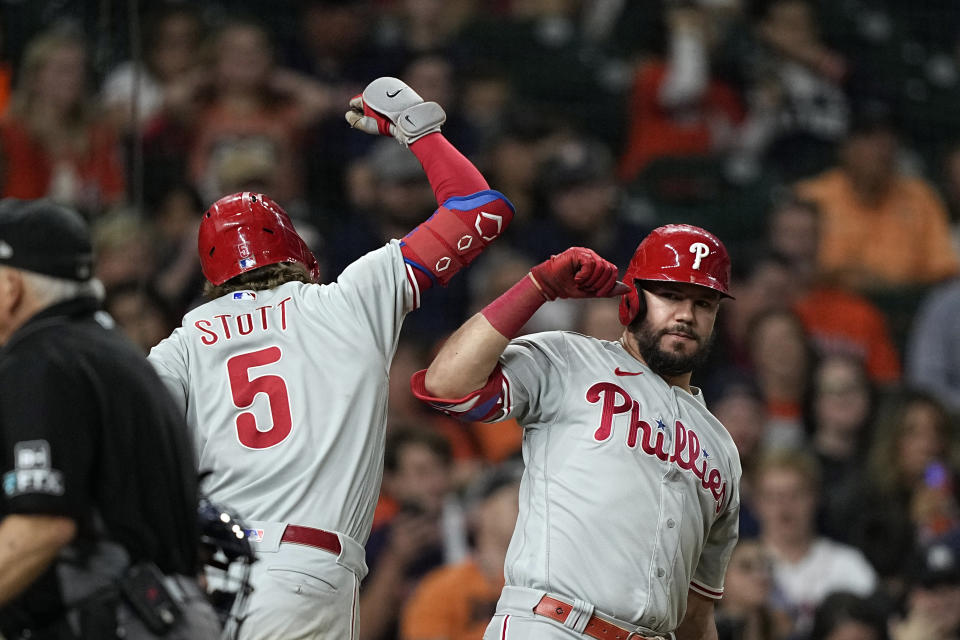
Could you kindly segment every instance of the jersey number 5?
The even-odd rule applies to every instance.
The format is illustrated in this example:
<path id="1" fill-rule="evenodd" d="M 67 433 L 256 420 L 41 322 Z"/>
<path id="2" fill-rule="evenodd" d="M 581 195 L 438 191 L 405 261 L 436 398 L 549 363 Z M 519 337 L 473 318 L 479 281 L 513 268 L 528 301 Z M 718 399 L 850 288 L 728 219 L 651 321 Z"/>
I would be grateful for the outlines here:
<path id="1" fill-rule="evenodd" d="M 291 431 L 292 421 L 287 387 L 282 377 L 275 375 L 264 375 L 251 378 L 248 369 L 278 362 L 281 358 L 281 351 L 279 347 L 273 346 L 260 350 L 235 356 L 227 360 L 227 365 L 233 402 L 238 409 L 249 409 L 258 393 L 264 393 L 268 396 L 272 424 L 271 428 L 264 430 L 258 429 L 254 413 L 250 411 L 242 411 L 236 418 L 238 437 L 241 444 L 251 449 L 263 449 L 271 447 L 283 441 Z"/>

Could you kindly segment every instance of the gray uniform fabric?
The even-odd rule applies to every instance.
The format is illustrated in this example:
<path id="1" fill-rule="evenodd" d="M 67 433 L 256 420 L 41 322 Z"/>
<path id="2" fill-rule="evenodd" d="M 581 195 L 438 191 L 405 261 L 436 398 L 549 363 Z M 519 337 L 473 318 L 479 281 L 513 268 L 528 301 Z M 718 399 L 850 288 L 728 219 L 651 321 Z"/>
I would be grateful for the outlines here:
<path id="1" fill-rule="evenodd" d="M 523 454 L 526 465 L 520 491 L 520 515 L 505 561 L 506 586 L 533 589 L 588 603 L 604 614 L 662 636 L 674 631 L 683 618 L 689 589 L 709 598 L 721 598 L 726 567 L 738 534 L 740 462 L 729 432 L 707 410 L 698 391 L 694 394 L 670 385 L 627 352 L 620 343 L 604 341 L 570 332 L 546 332 L 513 340 L 500 359 L 506 379 L 502 413 L 497 419 L 515 418 L 524 427 Z M 502 599 L 497 613 L 506 614 L 513 609 Z"/>

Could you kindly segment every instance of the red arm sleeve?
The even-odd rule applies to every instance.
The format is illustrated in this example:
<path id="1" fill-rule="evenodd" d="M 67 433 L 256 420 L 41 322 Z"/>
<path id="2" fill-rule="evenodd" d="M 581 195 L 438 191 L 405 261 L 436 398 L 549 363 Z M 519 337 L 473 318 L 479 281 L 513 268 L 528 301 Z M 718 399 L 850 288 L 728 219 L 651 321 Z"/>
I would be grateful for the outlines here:
<path id="1" fill-rule="evenodd" d="M 501 194 L 492 190 L 475 166 L 439 133 L 432 133 L 413 143 L 409 147 L 420 161 L 432 186 L 439 206 L 434 215 L 411 231 L 402 241 L 401 248 L 408 270 L 408 279 L 414 291 L 414 308 L 418 307 L 421 293 L 438 282 L 445 286 L 458 271 L 469 264 L 494 240 L 501 235 L 512 219 L 514 211 L 512 204 Z"/>
<path id="2" fill-rule="evenodd" d="M 441 205 L 451 197 L 468 195 L 489 189 L 489 185 L 476 167 L 451 144 L 441 133 L 432 133 L 411 144 L 409 148 L 419 160 L 433 189 L 438 205 Z"/>

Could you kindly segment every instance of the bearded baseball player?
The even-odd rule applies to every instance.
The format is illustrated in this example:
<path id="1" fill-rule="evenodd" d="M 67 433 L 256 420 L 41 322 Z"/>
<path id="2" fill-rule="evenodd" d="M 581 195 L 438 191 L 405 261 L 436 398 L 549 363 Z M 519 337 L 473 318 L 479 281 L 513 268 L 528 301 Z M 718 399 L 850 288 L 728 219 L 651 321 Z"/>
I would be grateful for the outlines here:
<path id="1" fill-rule="evenodd" d="M 523 454 L 526 465 L 520 490 L 519 518 L 505 560 L 505 586 L 484 640 L 597 638 L 602 640 L 653 639 L 700 640 L 717 638 L 713 603 L 722 596 L 725 570 L 737 536 L 741 468 L 732 438 L 705 407 L 700 390 L 690 385 L 691 373 L 705 357 L 721 299 L 728 296 L 730 261 L 722 242 L 705 230 L 687 225 L 669 225 L 654 230 L 641 242 L 626 272 L 626 285 L 617 282 L 617 268 L 587 248 L 571 248 L 533 268 L 525 278 L 467 322 L 446 343 L 428 369 L 413 375 L 412 386 L 416 396 L 445 412 L 466 420 L 497 421 L 513 417 L 524 427 Z M 561 330 L 511 339 L 543 303 L 559 298 L 607 297 L 621 294 L 620 317 L 625 329 L 619 341 L 611 342 Z"/>
<path id="2" fill-rule="evenodd" d="M 423 101 L 415 91 L 396 78 L 378 78 L 349 103 L 348 124 L 367 133 L 394 137 L 418 157 L 434 190 L 440 208 L 401 240 L 395 240 L 353 262 L 332 284 L 316 285 L 317 261 L 295 230 L 284 210 L 266 195 L 237 193 L 215 202 L 201 219 L 198 244 L 210 301 L 185 315 L 182 326 L 153 349 L 149 358 L 169 387 L 193 430 L 200 471 L 210 470 L 202 489 L 211 500 L 231 507 L 244 517 L 258 556 L 250 579 L 253 589 L 239 624 L 238 636 L 246 639 L 355 638 L 358 587 L 367 572 L 364 550 L 380 488 L 386 419 L 388 372 L 405 314 L 419 306 L 421 297 L 431 286 L 444 285 L 504 231 L 514 215 L 511 203 L 490 188 L 475 167 L 438 132 L 446 116 L 439 104 Z"/>

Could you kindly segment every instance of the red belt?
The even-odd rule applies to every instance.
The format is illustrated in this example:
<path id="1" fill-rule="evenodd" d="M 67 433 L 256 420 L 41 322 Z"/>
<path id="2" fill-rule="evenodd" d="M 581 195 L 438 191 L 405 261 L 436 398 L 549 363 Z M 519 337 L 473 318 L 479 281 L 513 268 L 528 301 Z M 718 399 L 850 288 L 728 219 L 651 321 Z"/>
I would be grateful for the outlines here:
<path id="1" fill-rule="evenodd" d="M 594 614 L 589 620 L 583 632 L 584 635 L 600 640 L 658 640 L 655 638 L 650 638 L 639 635 L 635 632 L 603 620 Z M 554 620 L 563 623 L 571 613 L 574 605 L 545 595 L 533 609 L 534 613 Z"/>
<path id="2" fill-rule="evenodd" d="M 335 533 L 309 527 L 294 525 L 287 525 L 281 538 L 281 542 L 295 543 L 320 549 L 339 556 L 341 552 L 341 544 L 338 537 Z"/>

